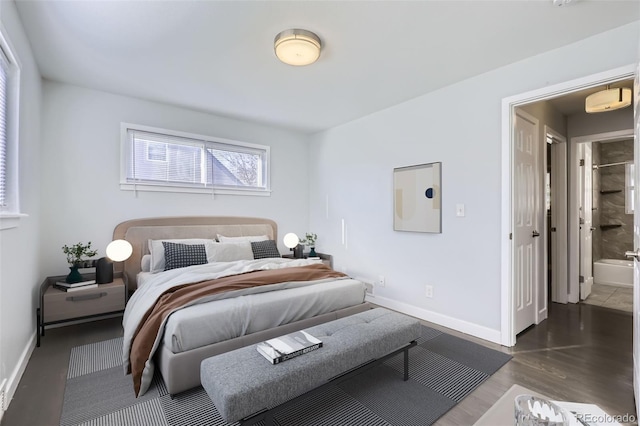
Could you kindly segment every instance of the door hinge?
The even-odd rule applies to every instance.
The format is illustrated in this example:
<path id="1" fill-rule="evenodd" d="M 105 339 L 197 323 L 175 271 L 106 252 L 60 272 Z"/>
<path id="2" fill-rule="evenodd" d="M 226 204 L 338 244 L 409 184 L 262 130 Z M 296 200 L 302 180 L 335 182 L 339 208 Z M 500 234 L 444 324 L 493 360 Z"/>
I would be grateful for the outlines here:
<path id="1" fill-rule="evenodd" d="M 556 232 L 557 228 L 556 230 L 556 227 L 551 227 L 551 232 Z"/>
<path id="2" fill-rule="evenodd" d="M 513 233 L 510 233 L 509 235 L 509 239 L 512 240 L 513 238 Z"/>
<path id="3" fill-rule="evenodd" d="M 584 159 L 580 159 L 579 162 L 579 166 L 583 166 L 585 165 L 585 161 Z"/>
<path id="4" fill-rule="evenodd" d="M 579 278 L 579 283 L 584 283 L 584 276 L 580 275 Z"/>

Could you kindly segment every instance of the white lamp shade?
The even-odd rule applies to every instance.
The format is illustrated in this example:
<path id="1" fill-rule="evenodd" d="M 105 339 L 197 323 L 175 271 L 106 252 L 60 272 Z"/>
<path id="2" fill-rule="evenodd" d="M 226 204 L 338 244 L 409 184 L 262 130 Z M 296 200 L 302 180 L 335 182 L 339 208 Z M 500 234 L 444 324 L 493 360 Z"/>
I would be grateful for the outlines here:
<path id="1" fill-rule="evenodd" d="M 120 239 L 121 240 L 115 240 L 108 244 L 106 248 L 106 254 L 108 258 L 115 262 L 119 262 L 128 259 L 131 255 L 133 250 L 132 246 L 128 241 Z"/>
<path id="2" fill-rule="evenodd" d="M 295 66 L 301 66 L 308 65 L 314 62 L 319 58 L 321 49 L 321 42 L 317 35 L 309 31 L 298 29 L 292 29 L 283 31 L 277 35 L 274 41 L 274 48 L 276 56 L 284 63 Z"/>
<path id="3" fill-rule="evenodd" d="M 294 233 L 289 233 L 284 236 L 283 241 L 285 246 L 291 249 L 296 247 L 299 243 L 299 239 L 297 235 Z"/>
<path id="4" fill-rule="evenodd" d="M 587 97 L 585 101 L 585 109 L 587 113 L 595 113 L 615 110 L 623 108 L 631 105 L 632 99 L 632 91 L 628 88 L 616 88 L 612 89 L 607 89 L 592 94 Z"/>

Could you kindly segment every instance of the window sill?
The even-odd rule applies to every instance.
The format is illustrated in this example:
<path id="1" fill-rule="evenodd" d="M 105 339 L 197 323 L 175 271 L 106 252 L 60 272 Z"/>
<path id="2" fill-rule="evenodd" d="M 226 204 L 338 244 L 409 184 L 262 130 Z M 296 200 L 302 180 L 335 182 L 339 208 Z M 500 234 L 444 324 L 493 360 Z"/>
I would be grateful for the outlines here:
<path id="1" fill-rule="evenodd" d="M 222 195 L 236 195 L 259 196 L 271 196 L 271 190 L 253 190 L 231 189 L 192 188 L 170 186 L 137 184 L 121 183 L 120 186 L 120 190 L 131 191 L 161 192 L 188 193 Z"/>
<path id="2" fill-rule="evenodd" d="M 0 230 L 4 230 L 8 229 L 17 228 L 20 224 L 20 219 L 28 217 L 28 214 L 14 213 L 0 213 Z"/>

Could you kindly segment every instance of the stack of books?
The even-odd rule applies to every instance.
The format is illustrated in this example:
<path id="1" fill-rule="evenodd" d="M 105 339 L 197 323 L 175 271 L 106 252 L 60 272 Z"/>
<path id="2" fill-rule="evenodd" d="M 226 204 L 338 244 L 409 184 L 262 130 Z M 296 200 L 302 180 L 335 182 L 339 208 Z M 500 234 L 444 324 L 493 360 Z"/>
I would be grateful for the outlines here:
<path id="1" fill-rule="evenodd" d="M 322 347 L 322 341 L 321 341 L 305 331 L 299 331 L 262 342 L 257 345 L 257 351 L 273 364 L 276 364 L 309 352 Z"/>
<path id="2" fill-rule="evenodd" d="M 98 285 L 95 280 L 89 280 L 73 283 L 67 283 L 64 281 L 58 281 L 52 285 L 53 287 L 66 292 L 73 291 L 83 290 L 98 287 Z"/>

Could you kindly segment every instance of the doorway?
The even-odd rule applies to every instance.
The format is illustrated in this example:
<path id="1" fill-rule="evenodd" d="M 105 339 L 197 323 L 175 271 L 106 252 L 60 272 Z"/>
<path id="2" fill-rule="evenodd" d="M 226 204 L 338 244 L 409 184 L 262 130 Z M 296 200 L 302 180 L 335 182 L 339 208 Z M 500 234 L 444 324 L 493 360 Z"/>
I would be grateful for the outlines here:
<path id="1" fill-rule="evenodd" d="M 522 107 L 535 102 L 547 100 L 598 86 L 602 86 L 633 77 L 635 70 L 633 66 L 628 66 L 576 80 L 556 85 L 508 98 L 503 99 L 503 112 L 502 201 L 502 227 L 505 237 L 502 242 L 501 257 L 503 261 L 501 293 L 502 316 L 501 323 L 501 343 L 506 346 L 514 346 L 516 340 L 515 277 L 523 272 L 516 269 L 517 265 L 514 261 L 515 256 L 513 227 L 515 211 L 513 207 L 514 197 L 513 185 L 515 168 L 511 154 L 514 150 L 512 138 L 512 130 L 514 125 L 516 108 Z M 574 283 L 572 277 L 577 279 L 577 275 L 571 272 L 578 269 L 577 258 L 570 257 L 568 261 L 569 277 L 569 284 L 567 298 L 569 302 L 577 302 L 579 297 L 574 290 Z M 574 248 L 579 246 L 577 232 L 572 231 L 571 206 L 576 205 L 576 194 L 570 192 L 568 196 L 569 202 L 569 231 L 568 239 L 569 253 Z M 569 161 L 569 176 L 575 176 L 575 170 L 577 166 Z M 573 144 L 570 148 L 569 159 L 576 158 Z M 547 292 L 539 281 L 537 285 L 537 292 Z M 544 222 L 544 211 L 540 209 L 542 217 L 540 225 Z M 541 281 L 546 281 L 547 273 L 541 275 L 546 278 Z"/>

